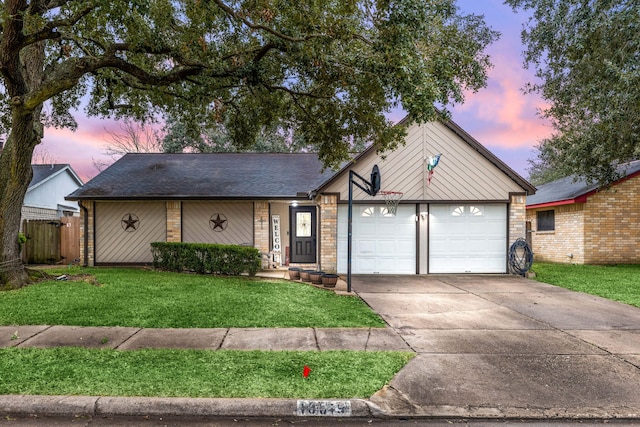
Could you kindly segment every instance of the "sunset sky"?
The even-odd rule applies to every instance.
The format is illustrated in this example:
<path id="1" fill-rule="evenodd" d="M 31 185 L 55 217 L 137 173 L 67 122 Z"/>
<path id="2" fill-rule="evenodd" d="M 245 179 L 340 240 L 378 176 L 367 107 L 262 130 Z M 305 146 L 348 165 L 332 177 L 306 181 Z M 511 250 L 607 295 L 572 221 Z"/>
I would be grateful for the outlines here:
<path id="1" fill-rule="evenodd" d="M 520 33 L 525 17 L 521 14 L 516 14 L 500 0 L 457 0 L 462 11 L 484 15 L 487 23 L 502 34 L 499 40 L 487 49 L 494 66 L 489 72 L 488 86 L 474 94 L 468 94 L 465 104 L 452 107 L 452 119 L 519 174 L 526 178 L 528 165 L 527 159 L 532 157 L 534 144 L 551 133 L 551 127 L 536 115 L 536 111 L 545 104 L 537 95 L 522 93 L 524 84 L 533 79 L 533 71 L 524 69 L 522 55 L 523 48 L 520 38 Z M 120 126 L 116 121 L 85 117 L 80 110 L 75 115 L 78 122 L 78 131 L 47 129 L 41 148 L 57 163 L 69 163 L 79 176 L 86 181 L 97 173 L 92 160 L 107 160 L 104 151 L 109 139 L 107 130 L 118 131 Z M 402 118 L 402 111 L 393 120 Z"/>

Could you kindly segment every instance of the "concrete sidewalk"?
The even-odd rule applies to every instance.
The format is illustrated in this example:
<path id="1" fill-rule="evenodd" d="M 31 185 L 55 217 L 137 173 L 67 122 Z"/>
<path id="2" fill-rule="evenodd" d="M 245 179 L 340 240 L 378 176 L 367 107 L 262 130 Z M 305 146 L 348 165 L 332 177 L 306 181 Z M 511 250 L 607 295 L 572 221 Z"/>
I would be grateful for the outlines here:
<path id="1" fill-rule="evenodd" d="M 151 329 L 120 327 L 31 326 L 1 326 L 0 331 L 0 347 L 15 347 L 19 348 L 36 347 L 41 348 L 67 346 L 93 348 L 108 348 L 122 350 L 134 350 L 146 348 L 196 349 L 213 350 L 290 350 L 313 351 L 342 350 L 367 351 L 412 351 L 405 342 L 392 328 L 227 328 L 195 329 Z"/>
<path id="2" fill-rule="evenodd" d="M 156 330 L 132 328 L 86 328 L 51 326 L 0 327 L 0 346 L 29 347 L 72 345 L 118 348 L 124 350 L 152 347 L 220 349 L 317 350 L 345 349 L 358 350 L 410 350 L 418 354 L 388 385 L 368 399 L 323 400 L 271 399 L 198 399 L 43 396 L 0 396 L 0 413 L 54 415 L 72 414 L 90 416 L 126 415 L 268 417 L 331 416 L 413 418 L 550 419 L 631 419 L 640 422 L 640 309 L 600 298 L 512 276 L 500 275 L 434 275 L 430 276 L 354 276 L 353 287 L 360 297 L 383 317 L 390 327 L 382 329 L 336 329 L 304 328 L 282 329 L 248 329 Z"/>

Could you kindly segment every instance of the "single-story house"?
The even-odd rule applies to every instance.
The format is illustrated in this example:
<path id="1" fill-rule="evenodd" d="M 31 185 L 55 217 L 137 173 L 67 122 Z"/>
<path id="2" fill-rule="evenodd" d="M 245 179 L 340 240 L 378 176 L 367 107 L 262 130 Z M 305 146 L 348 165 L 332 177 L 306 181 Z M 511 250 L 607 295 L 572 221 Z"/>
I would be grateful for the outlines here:
<path id="1" fill-rule="evenodd" d="M 76 202 L 65 200 L 65 196 L 81 187 L 83 183 L 69 164 L 32 164 L 33 176 L 25 196 L 22 208 L 22 220 L 57 220 L 61 217 L 72 216 L 79 216 L 80 209 Z"/>
<path id="2" fill-rule="evenodd" d="M 640 263 L 640 170 L 640 161 L 635 161 L 620 167 L 624 177 L 603 188 L 599 188 L 597 183 L 588 183 L 582 179 L 576 180 L 574 176 L 567 177 L 539 186 L 535 195 L 527 197 L 527 219 L 532 231 L 532 247 L 536 260 L 565 263 L 590 264 Z"/>
<path id="3" fill-rule="evenodd" d="M 404 120 L 398 125 L 407 126 L 406 144 L 382 156 L 372 148 L 367 149 L 338 171 L 325 170 L 313 153 L 128 154 L 66 198 L 80 202 L 84 221 L 84 263 L 90 265 L 152 262 L 149 243 L 156 241 L 201 242 L 251 245 L 272 256 L 279 263 L 343 273 L 347 273 L 348 212 L 350 171 L 368 179 L 375 164 L 380 168 L 381 190 L 403 192 L 396 214 L 390 214 L 381 192 L 374 197 L 353 185 L 352 274 L 507 273 L 507 248 L 518 238 L 525 236 L 525 197 L 536 189 L 452 121 L 407 125 Z M 442 154 L 436 168 L 429 167 L 429 159 L 436 154 Z"/>

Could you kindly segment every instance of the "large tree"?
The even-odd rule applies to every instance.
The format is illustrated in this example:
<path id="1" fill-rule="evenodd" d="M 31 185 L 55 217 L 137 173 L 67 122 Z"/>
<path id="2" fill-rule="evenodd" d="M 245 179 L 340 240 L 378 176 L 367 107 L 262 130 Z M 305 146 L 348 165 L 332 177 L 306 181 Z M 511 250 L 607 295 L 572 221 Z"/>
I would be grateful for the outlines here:
<path id="1" fill-rule="evenodd" d="M 528 12 L 530 16 L 521 35 L 526 46 L 525 63 L 535 68 L 538 81 L 529 85 L 527 90 L 539 92 L 550 106 L 541 113 L 551 120 L 555 131 L 553 136 L 540 142 L 534 167 L 554 170 L 562 175 L 576 174 L 604 185 L 617 177 L 616 169 L 626 162 L 640 158 L 640 46 L 640 7 L 637 0 L 505 0 L 513 7 Z"/>
<path id="2" fill-rule="evenodd" d="M 23 269 L 6 267 L 19 260 L 17 238 L 22 200 L 31 178 L 31 156 L 48 126 L 76 127 L 70 111 L 79 105 L 82 96 L 88 99 L 86 114 L 140 120 L 162 119 L 165 114 L 195 125 L 224 123 L 237 146 L 251 145 L 260 129 L 282 119 L 294 124 L 307 143 L 315 146 L 322 161 L 329 167 L 348 157 L 350 142 L 355 138 L 370 141 L 380 150 L 392 149 L 402 142 L 404 130 L 389 123 L 383 113 L 400 105 L 417 121 L 435 120 L 439 114 L 434 107 L 463 101 L 463 92 L 484 86 L 489 60 L 482 50 L 498 36 L 478 16 L 462 14 L 451 0 L 0 0 L 0 55 L 2 120 L 7 137 L 0 159 L 0 281 L 18 285 L 25 280 Z"/>

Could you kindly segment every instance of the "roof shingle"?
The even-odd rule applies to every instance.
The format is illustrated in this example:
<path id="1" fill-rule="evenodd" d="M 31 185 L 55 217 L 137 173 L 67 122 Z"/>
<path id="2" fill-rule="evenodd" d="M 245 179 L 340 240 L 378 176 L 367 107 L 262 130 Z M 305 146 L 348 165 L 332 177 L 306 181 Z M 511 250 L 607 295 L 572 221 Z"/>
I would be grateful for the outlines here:
<path id="1" fill-rule="evenodd" d="M 33 176 L 31 181 L 28 187 L 32 187 L 47 179 L 49 177 L 57 173 L 64 168 L 70 166 L 67 164 L 33 164 L 32 167 L 33 172 Z"/>
<path id="2" fill-rule="evenodd" d="M 564 201 L 570 201 L 598 189 L 598 183 L 595 182 L 590 184 L 583 179 L 574 180 L 576 176 L 572 175 L 538 186 L 535 195 L 527 196 L 527 206 L 531 206 Z M 640 172 L 640 159 L 621 166 L 619 171 L 626 177 Z"/>
<path id="3" fill-rule="evenodd" d="M 314 190 L 336 172 L 329 170 L 322 171 L 323 166 L 315 153 L 223 153 L 201 154 L 131 153 L 124 156 L 93 179 L 67 197 L 70 200 L 95 199 L 187 199 L 210 198 L 239 199 L 294 198 L 300 193 L 304 193 Z"/>

